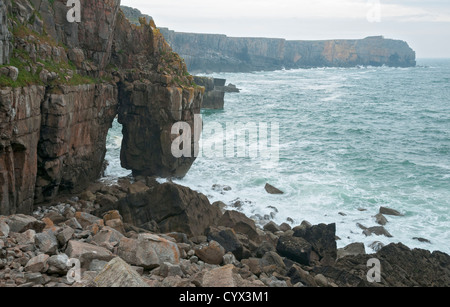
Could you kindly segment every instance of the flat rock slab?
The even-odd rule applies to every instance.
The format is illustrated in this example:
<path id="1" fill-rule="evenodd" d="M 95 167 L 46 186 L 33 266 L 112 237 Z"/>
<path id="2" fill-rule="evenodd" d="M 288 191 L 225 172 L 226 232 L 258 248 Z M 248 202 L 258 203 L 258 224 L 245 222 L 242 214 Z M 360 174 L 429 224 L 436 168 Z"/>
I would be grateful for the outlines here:
<path id="1" fill-rule="evenodd" d="M 91 261 L 95 259 L 100 260 L 109 261 L 115 257 L 111 252 L 104 248 L 83 242 L 71 240 L 69 242 L 65 253 L 71 258 L 79 259 L 82 267 L 88 267 Z"/>
<path id="2" fill-rule="evenodd" d="M 117 255 L 123 259 L 129 264 L 142 267 L 146 269 L 152 269 L 157 267 L 166 262 L 173 264 L 179 264 L 180 258 L 180 253 L 177 244 L 168 240 L 153 234 L 140 234 L 137 239 L 132 239 L 124 237 L 121 239 L 118 246 Z"/>
<path id="3" fill-rule="evenodd" d="M 18 215 L 14 215 L 7 217 L 6 221 L 10 229 L 10 232 L 14 232 L 21 233 L 27 230 L 32 229 L 36 231 L 36 233 L 38 233 L 42 232 L 46 225 L 44 222 L 40 221 L 33 217 L 21 214 L 16 214 Z"/>
<path id="4" fill-rule="evenodd" d="M 214 269 L 206 272 L 203 277 L 203 281 L 202 286 L 205 287 L 237 287 L 238 284 L 234 275 L 233 270 L 235 266 L 231 264 L 225 266 Z"/>
<path id="5" fill-rule="evenodd" d="M 129 265 L 125 261 L 118 257 L 112 259 L 94 279 L 92 284 L 97 287 L 114 287 L 121 288 L 150 287 L 137 272 Z"/>

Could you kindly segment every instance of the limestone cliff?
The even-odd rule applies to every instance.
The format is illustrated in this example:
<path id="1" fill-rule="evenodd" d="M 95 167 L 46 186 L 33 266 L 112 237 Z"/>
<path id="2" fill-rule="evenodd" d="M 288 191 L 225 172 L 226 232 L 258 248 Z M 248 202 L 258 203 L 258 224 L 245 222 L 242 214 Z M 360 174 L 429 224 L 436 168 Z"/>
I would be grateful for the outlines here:
<path id="1" fill-rule="evenodd" d="M 356 40 L 303 41 L 290 41 L 282 39 L 262 38 L 246 38 L 230 37 L 223 35 L 174 32 L 166 28 L 160 28 L 161 32 L 174 50 L 184 58 L 190 71 L 195 72 L 242 72 L 266 70 L 274 70 L 286 68 L 337 67 L 349 67 L 361 65 L 407 67 L 416 65 L 415 58 L 415 52 L 403 41 L 388 39 L 379 36 Z"/>
<path id="2" fill-rule="evenodd" d="M 106 136 L 116 114 L 124 128 L 122 165 L 137 174 L 164 176 L 184 176 L 195 158 L 175 159 L 171 153 L 171 142 L 177 136 L 171 134 L 171 126 L 178 121 L 185 121 L 193 126 L 194 114 L 200 111 L 204 89 L 196 86 L 188 72 L 183 60 L 173 52 L 153 23 L 142 22 L 139 26 L 131 25 L 120 10 L 120 0 L 89 1 L 81 0 L 81 22 L 69 22 L 66 17 L 69 9 L 65 0 L 1 0 L 0 11 L 0 214 L 30 213 L 34 204 L 51 200 L 59 194 L 65 192 L 78 192 L 101 175 L 106 149 Z"/>

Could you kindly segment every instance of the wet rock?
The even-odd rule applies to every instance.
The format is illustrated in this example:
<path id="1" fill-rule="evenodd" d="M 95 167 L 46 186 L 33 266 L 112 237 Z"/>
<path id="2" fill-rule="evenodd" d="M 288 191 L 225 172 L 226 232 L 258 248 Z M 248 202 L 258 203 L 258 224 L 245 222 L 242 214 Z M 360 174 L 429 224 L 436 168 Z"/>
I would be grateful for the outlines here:
<path id="1" fill-rule="evenodd" d="M 404 216 L 400 212 L 391 208 L 384 207 L 380 207 L 379 213 L 382 214 L 386 215 L 399 216 Z"/>
<path id="2" fill-rule="evenodd" d="M 275 233 L 279 231 L 281 231 L 281 229 L 277 224 L 272 221 L 270 221 L 270 222 L 265 225 L 264 225 L 263 229 L 267 231 L 269 231 L 273 233 Z M 290 227 L 289 228 L 290 230 Z"/>
<path id="3" fill-rule="evenodd" d="M 149 287 L 147 283 L 143 279 L 133 268 L 124 261 L 118 257 L 116 257 L 108 263 L 100 273 L 95 277 L 93 281 L 93 285 L 97 287 L 103 287 L 107 288 L 109 287 L 120 288 Z"/>
<path id="4" fill-rule="evenodd" d="M 293 228 L 287 223 L 282 223 L 280 226 L 280 230 L 284 232 L 291 230 Z"/>
<path id="5" fill-rule="evenodd" d="M 427 239 L 418 237 L 414 237 L 413 239 L 418 241 L 422 243 L 427 243 L 431 244 L 431 241 Z"/>
<path id="6" fill-rule="evenodd" d="M 376 223 L 383 226 L 387 224 L 388 222 L 386 218 L 385 218 L 383 214 L 379 213 L 380 214 L 375 215 Z"/>
<path id="7" fill-rule="evenodd" d="M 385 245 L 381 242 L 377 241 L 375 241 L 371 243 L 370 242 L 369 246 L 373 251 L 377 252 L 382 249 Z"/>
<path id="8" fill-rule="evenodd" d="M 383 226 L 365 227 L 365 226 L 358 223 L 357 225 L 363 230 L 363 232 L 366 236 L 370 236 L 373 234 L 380 236 L 393 237 Z"/>
<path id="9" fill-rule="evenodd" d="M 272 194 L 284 194 L 284 192 L 271 185 L 267 183 L 265 186 L 265 189 L 267 193 Z"/>

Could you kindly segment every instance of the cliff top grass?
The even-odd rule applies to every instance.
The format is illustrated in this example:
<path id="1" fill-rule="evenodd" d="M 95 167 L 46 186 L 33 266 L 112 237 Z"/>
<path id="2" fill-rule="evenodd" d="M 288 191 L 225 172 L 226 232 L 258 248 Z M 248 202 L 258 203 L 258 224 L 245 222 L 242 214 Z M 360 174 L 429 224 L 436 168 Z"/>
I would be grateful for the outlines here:
<path id="1" fill-rule="evenodd" d="M 12 53 L 9 64 L 0 65 L 0 68 L 4 67 L 13 66 L 20 70 L 16 81 L 7 76 L 0 74 L 0 87 L 23 87 L 33 85 L 74 85 L 98 83 L 106 80 L 97 79 L 79 74 L 74 64 L 67 58 L 56 61 L 50 58 L 40 59 L 33 60 L 28 52 L 21 47 L 15 48 Z M 41 34 L 31 29 L 31 25 L 30 21 L 26 24 L 22 24 L 13 16 L 8 16 L 13 22 L 13 26 L 9 29 L 13 36 L 13 43 L 20 39 L 31 45 L 46 45 L 50 47 L 62 47 L 67 52 L 68 48 L 61 43 L 56 42 L 53 38 L 45 33 Z M 54 80 L 45 82 L 41 79 L 40 74 L 44 69 L 51 73 L 56 73 L 58 77 Z M 36 18 L 36 11 L 33 16 Z"/>

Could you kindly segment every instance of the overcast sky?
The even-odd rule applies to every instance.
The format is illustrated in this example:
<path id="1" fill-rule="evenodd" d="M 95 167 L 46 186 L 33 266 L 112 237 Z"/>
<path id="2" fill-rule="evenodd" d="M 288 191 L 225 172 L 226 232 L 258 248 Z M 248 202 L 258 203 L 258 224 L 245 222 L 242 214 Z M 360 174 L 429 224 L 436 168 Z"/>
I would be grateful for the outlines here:
<path id="1" fill-rule="evenodd" d="M 158 27 L 167 27 L 178 32 L 210 33 L 225 34 L 229 36 L 250 37 L 267 37 L 284 38 L 292 40 L 339 39 L 362 38 L 374 35 L 383 35 L 387 38 L 406 40 L 417 53 L 418 58 L 443 57 L 450 58 L 450 0 L 259 0 L 158 0 L 121 0 L 122 4 L 140 9 L 143 13 L 153 16 Z"/>

